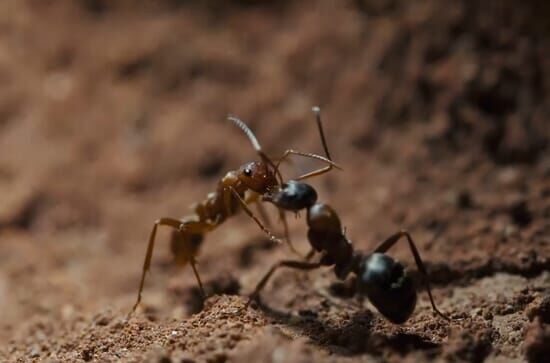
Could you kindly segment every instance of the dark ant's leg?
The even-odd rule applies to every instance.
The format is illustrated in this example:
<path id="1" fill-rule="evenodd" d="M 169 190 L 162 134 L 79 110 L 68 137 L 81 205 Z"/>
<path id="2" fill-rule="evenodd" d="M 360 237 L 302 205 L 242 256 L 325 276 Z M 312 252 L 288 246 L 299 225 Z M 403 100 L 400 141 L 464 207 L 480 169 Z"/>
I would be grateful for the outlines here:
<path id="1" fill-rule="evenodd" d="M 298 256 L 303 258 L 304 257 L 301 253 L 296 250 L 291 241 L 290 236 L 289 227 L 287 222 L 286 215 L 284 210 L 280 208 L 278 208 L 279 216 L 280 219 L 283 224 L 286 243 L 291 251 Z"/>
<path id="2" fill-rule="evenodd" d="M 141 301 L 141 297 L 143 289 L 146 274 L 150 267 L 155 241 L 156 233 L 159 226 L 168 226 L 178 230 L 183 233 L 187 232 L 199 234 L 206 232 L 213 227 L 211 225 L 201 222 L 192 222 L 186 223 L 174 218 L 161 218 L 156 221 L 150 234 L 148 245 L 142 271 L 138 294 L 136 301 L 132 309 L 128 315 L 129 316 L 134 312 Z M 200 289 L 204 297 L 204 292 L 200 278 L 196 270 L 194 256 L 188 256 Z M 189 230 L 185 229 L 189 226 Z"/>
<path id="3" fill-rule="evenodd" d="M 265 286 L 273 274 L 278 268 L 282 267 L 286 267 L 295 269 L 306 270 L 312 270 L 323 266 L 320 262 L 312 263 L 300 261 L 288 260 L 282 260 L 272 266 L 269 270 L 263 277 L 257 285 L 253 292 L 250 296 L 250 299 L 246 306 L 248 306 L 252 300 L 257 300 L 261 291 Z"/>
<path id="4" fill-rule="evenodd" d="M 447 316 L 440 311 L 436 306 L 433 298 L 429 281 L 429 277 L 419 253 L 412 238 L 408 232 L 404 231 L 399 231 L 382 242 L 374 251 L 376 253 L 384 253 L 403 237 L 406 237 L 410 248 L 415 260 L 417 266 L 423 277 L 432 307 L 435 312 L 446 320 L 451 320 Z"/>
<path id="5" fill-rule="evenodd" d="M 317 105 L 311 108 L 316 117 L 316 121 L 322 145 L 325 152 L 326 159 L 332 161 L 328 148 L 322 125 L 320 113 L 320 109 Z M 322 168 L 308 173 L 301 176 L 295 180 L 302 180 L 313 177 L 318 176 L 331 171 L 333 167 L 339 168 L 337 165 L 329 165 Z"/>
<path id="6" fill-rule="evenodd" d="M 330 155 L 325 137 L 322 125 L 320 113 L 320 109 L 317 105 L 311 108 L 316 117 L 316 121 L 322 144 L 327 159 L 332 160 L 331 156 Z"/>
<path id="7" fill-rule="evenodd" d="M 262 223 L 253 213 L 242 198 L 234 188 L 230 186 L 230 187 L 227 188 L 232 192 L 236 199 L 240 202 L 241 206 L 248 216 L 252 218 L 260 228 L 270 239 L 271 240 L 280 243 L 280 239 L 273 235 L 270 230 L 265 227 Z"/>
<path id="8" fill-rule="evenodd" d="M 326 173 L 332 170 L 333 166 L 331 165 L 319 169 L 308 173 L 307 173 L 296 178 L 293 180 L 299 181 L 318 176 Z"/>
<path id="9" fill-rule="evenodd" d="M 303 152 L 291 149 L 287 149 L 282 156 L 277 162 L 276 167 L 277 171 L 281 163 L 281 162 L 291 155 L 297 155 L 305 157 L 319 160 L 329 164 L 329 165 L 320 169 L 310 172 L 299 177 L 293 180 L 302 180 L 308 178 L 326 173 L 334 168 L 341 170 L 343 169 L 340 166 L 329 159 L 325 157 L 316 154 Z"/>
<path id="10" fill-rule="evenodd" d="M 278 179 L 280 184 L 282 184 L 283 180 L 282 174 L 280 173 L 279 169 L 272 160 L 272 159 L 267 156 L 263 151 L 259 150 L 258 153 L 261 158 L 266 164 L 267 165 L 268 164 L 273 168 Z"/>

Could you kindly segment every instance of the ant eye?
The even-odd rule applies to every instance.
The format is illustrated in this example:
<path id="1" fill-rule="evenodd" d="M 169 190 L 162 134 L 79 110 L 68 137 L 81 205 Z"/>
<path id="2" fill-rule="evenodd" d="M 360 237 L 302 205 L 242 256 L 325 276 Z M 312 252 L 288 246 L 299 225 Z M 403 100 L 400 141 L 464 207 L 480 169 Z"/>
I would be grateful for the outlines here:
<path id="1" fill-rule="evenodd" d="M 252 173 L 251 169 L 247 168 L 245 169 L 244 170 L 244 174 L 249 177 L 253 174 Z"/>

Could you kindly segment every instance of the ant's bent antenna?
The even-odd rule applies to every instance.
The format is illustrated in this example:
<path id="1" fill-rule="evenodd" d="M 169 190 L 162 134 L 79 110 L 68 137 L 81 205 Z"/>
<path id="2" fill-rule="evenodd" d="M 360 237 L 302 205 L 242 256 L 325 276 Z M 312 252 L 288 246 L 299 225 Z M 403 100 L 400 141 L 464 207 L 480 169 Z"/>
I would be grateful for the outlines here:
<path id="1" fill-rule="evenodd" d="M 261 152 L 262 150 L 260 145 L 256 137 L 252 131 L 250 129 L 243 121 L 236 117 L 232 116 L 228 116 L 228 120 L 232 121 L 235 124 L 244 132 L 251 142 L 254 148 L 257 152 Z"/>
<path id="2" fill-rule="evenodd" d="M 236 117 L 232 116 L 228 116 L 228 120 L 232 121 L 235 124 L 244 132 L 249 139 L 253 146 L 253 147 L 262 159 L 266 162 L 266 166 L 265 167 L 267 171 L 267 164 L 274 168 L 276 174 L 281 184 L 283 179 L 281 174 L 275 166 L 273 162 L 263 151 L 255 135 L 252 131 L 243 121 Z"/>

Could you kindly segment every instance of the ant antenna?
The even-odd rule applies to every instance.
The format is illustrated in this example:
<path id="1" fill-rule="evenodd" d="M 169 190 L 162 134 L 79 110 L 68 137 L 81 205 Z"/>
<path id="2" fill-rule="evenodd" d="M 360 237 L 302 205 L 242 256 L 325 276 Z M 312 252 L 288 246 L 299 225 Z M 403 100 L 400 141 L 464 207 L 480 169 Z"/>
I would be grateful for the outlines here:
<path id="1" fill-rule="evenodd" d="M 257 152 L 261 153 L 262 151 L 261 147 L 256 137 L 252 131 L 250 129 L 243 121 L 236 117 L 232 116 L 228 116 L 228 120 L 232 121 L 235 124 L 244 132 L 251 142 L 254 148 Z"/>
<path id="2" fill-rule="evenodd" d="M 320 108 L 319 106 L 315 106 L 311 108 L 316 117 L 316 120 L 321 139 L 322 143 L 327 159 L 332 160 L 329 152 L 322 125 L 320 112 L 321 112 Z"/>
<path id="3" fill-rule="evenodd" d="M 255 135 L 252 131 L 243 121 L 236 117 L 232 116 L 228 116 L 228 120 L 233 122 L 236 125 L 244 132 L 251 142 L 253 147 L 260 156 L 266 163 L 266 171 L 267 169 L 267 164 L 274 168 L 275 172 L 279 179 L 279 183 L 283 184 L 282 183 L 282 176 L 271 159 L 264 153 Z"/>

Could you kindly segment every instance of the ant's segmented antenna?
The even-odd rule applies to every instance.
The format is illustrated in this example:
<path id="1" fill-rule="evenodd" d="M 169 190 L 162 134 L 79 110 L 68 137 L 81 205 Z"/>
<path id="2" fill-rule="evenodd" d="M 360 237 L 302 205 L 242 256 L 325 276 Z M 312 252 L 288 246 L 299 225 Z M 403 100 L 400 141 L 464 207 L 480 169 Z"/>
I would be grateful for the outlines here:
<path id="1" fill-rule="evenodd" d="M 283 180 L 281 173 L 278 171 L 273 162 L 263 151 L 255 135 L 252 131 L 243 121 L 236 117 L 232 116 L 228 116 L 228 120 L 232 121 L 236 125 L 244 132 L 251 142 L 253 147 L 262 159 L 266 164 L 265 167 L 267 172 L 267 165 L 270 165 L 275 171 L 281 185 Z"/>
<path id="2" fill-rule="evenodd" d="M 254 148 L 257 152 L 261 152 L 262 150 L 260 145 L 256 137 L 252 131 L 250 129 L 243 121 L 236 117 L 232 116 L 228 116 L 228 120 L 232 121 L 235 124 L 244 132 L 251 142 Z"/>
<path id="3" fill-rule="evenodd" d="M 321 111 L 319 106 L 315 106 L 311 108 L 316 117 L 316 120 L 321 139 L 322 143 L 327 159 L 332 160 L 329 152 L 322 125 L 320 111 L 321 113 Z"/>

